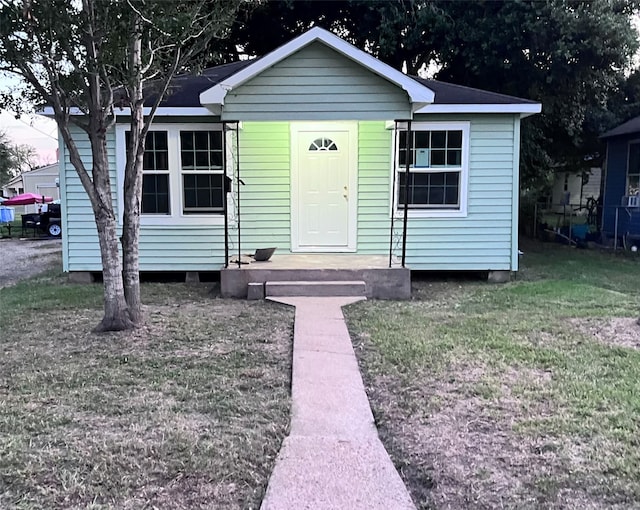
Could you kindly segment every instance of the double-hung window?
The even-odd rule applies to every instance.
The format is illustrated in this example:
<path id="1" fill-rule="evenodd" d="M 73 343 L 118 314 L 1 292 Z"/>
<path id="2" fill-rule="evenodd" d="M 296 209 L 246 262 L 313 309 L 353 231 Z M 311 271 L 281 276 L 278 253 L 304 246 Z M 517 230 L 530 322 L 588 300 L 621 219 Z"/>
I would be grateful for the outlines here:
<path id="1" fill-rule="evenodd" d="M 223 187 L 224 178 L 223 165 L 223 147 L 221 131 L 180 131 L 180 159 L 182 176 L 183 198 L 183 211 L 187 214 L 199 213 L 222 212 L 224 196 Z"/>
<path id="2" fill-rule="evenodd" d="M 151 131 L 147 133 L 143 161 L 142 202 L 142 214 L 162 214 L 166 215 L 171 214 L 169 189 L 170 185 L 168 139 L 166 131 Z"/>
<path id="3" fill-rule="evenodd" d="M 224 155 L 225 147 L 221 125 L 204 123 L 192 124 L 177 124 L 159 123 L 152 126 L 145 139 L 145 149 L 143 160 L 141 219 L 143 225 L 193 224 L 222 222 L 225 196 Z M 118 166 L 122 180 L 126 159 L 126 142 L 129 135 L 128 126 L 122 125 L 117 127 Z"/>
<path id="4" fill-rule="evenodd" d="M 468 168 L 468 145 L 469 127 L 468 123 L 427 123 L 417 122 L 412 124 L 410 133 L 401 125 L 396 137 L 397 145 L 395 152 L 395 168 L 397 173 L 395 202 L 397 210 L 403 210 L 405 201 L 413 215 L 433 216 L 466 215 L 466 187 Z M 407 151 L 407 139 L 410 135 L 410 149 Z"/>

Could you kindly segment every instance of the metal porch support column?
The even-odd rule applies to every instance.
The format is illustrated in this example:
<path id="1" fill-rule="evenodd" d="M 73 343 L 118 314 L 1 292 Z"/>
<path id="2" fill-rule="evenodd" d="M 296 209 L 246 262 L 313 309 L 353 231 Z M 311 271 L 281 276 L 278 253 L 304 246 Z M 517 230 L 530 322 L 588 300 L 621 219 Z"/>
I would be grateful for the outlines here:
<path id="1" fill-rule="evenodd" d="M 392 181 L 391 212 L 390 231 L 389 252 L 389 268 L 392 268 L 393 247 L 394 229 L 395 209 L 396 205 L 396 192 L 398 149 L 398 122 L 396 119 L 394 127 L 394 148 L 393 153 L 395 158 L 392 165 L 393 171 Z"/>
<path id="2" fill-rule="evenodd" d="M 236 121 L 236 138 L 235 142 L 236 146 L 236 170 L 237 208 L 237 220 L 238 242 L 238 255 L 237 260 L 238 268 L 241 268 L 242 265 L 241 260 L 241 229 L 240 206 L 240 187 L 241 181 L 239 171 L 240 173 L 240 164 L 239 157 L 240 159 L 239 146 L 239 123 L 240 122 Z"/>
<path id="3" fill-rule="evenodd" d="M 227 168 L 228 164 L 227 155 L 227 122 L 222 122 L 222 133 L 223 150 L 222 154 L 223 162 L 223 204 L 224 226 L 224 267 L 229 268 L 229 243 L 228 238 L 229 234 L 228 223 L 228 194 L 230 191 L 227 187 Z"/>
<path id="4" fill-rule="evenodd" d="M 619 207 L 616 206 L 615 212 L 615 216 L 614 237 L 614 251 L 616 251 L 618 246 L 618 232 L 619 212 Z"/>
<path id="5" fill-rule="evenodd" d="M 406 150 L 405 167 L 405 186 L 404 201 L 403 224 L 403 234 L 402 257 L 402 267 L 405 269 L 407 232 L 408 211 L 409 193 L 409 186 L 410 168 L 412 156 L 411 154 L 412 142 L 411 120 L 407 120 Z"/>

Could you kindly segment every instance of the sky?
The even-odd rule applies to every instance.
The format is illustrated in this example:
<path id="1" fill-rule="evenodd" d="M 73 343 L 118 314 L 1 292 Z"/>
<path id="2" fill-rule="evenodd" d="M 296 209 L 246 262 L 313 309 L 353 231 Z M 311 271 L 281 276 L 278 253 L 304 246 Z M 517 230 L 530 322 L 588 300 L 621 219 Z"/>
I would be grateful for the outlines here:
<path id="1" fill-rule="evenodd" d="M 57 128 L 54 121 L 40 115 L 24 115 L 18 119 L 12 112 L 0 110 L 0 128 L 14 144 L 32 146 L 36 153 L 36 159 L 34 163 L 39 166 L 57 162 L 57 135 Z M 0 74 L 0 89 L 7 90 L 15 87 L 17 80 L 7 75 Z"/>
<path id="2" fill-rule="evenodd" d="M 58 146 L 57 135 L 57 128 L 54 121 L 39 115 L 24 115 L 20 119 L 16 119 L 14 114 L 7 112 L 0 112 L 0 130 L 6 133 L 8 137 L 14 144 L 32 146 L 36 152 L 36 159 L 35 163 L 39 166 L 57 162 L 57 150 Z"/>

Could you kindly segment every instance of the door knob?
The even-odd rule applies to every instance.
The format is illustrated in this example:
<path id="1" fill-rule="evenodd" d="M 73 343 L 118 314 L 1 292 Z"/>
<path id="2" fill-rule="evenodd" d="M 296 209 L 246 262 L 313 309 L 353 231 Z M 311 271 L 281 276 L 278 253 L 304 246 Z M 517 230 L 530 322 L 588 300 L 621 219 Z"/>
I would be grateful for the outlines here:
<path id="1" fill-rule="evenodd" d="M 347 201 L 348 199 L 348 187 L 346 186 L 343 187 L 344 191 L 343 196 Z"/>

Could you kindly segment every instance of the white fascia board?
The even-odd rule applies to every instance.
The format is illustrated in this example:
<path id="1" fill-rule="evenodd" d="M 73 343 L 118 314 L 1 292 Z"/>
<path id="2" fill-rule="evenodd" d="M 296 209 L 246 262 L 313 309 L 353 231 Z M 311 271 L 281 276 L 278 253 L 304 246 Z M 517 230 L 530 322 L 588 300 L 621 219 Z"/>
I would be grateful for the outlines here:
<path id="1" fill-rule="evenodd" d="M 202 107 L 159 107 L 156 111 L 156 116 L 211 116 L 212 112 L 206 108 Z M 116 116 L 130 116 L 130 108 L 115 108 L 114 112 Z M 49 106 L 42 109 L 41 115 L 53 117 L 54 113 L 53 108 Z M 75 107 L 70 109 L 70 115 L 86 115 L 80 109 Z M 148 115 L 151 110 L 150 106 L 143 109 L 143 115 Z"/>
<path id="2" fill-rule="evenodd" d="M 47 106 L 41 110 L 37 113 L 41 115 L 53 118 L 55 114 L 53 107 Z M 70 107 L 69 110 L 69 114 L 73 116 L 84 115 L 86 114 L 80 109 L 76 107 Z"/>
<path id="3" fill-rule="evenodd" d="M 207 108 L 201 107 L 159 107 L 156 111 L 155 116 L 210 116 L 213 114 Z M 114 109 L 116 116 L 130 116 L 130 108 L 117 108 Z M 152 109 L 146 106 L 143 110 L 144 115 L 148 115 Z"/>
<path id="4" fill-rule="evenodd" d="M 319 27 L 315 27 L 275 50 L 218 84 L 200 94 L 200 101 L 202 105 L 224 104 L 224 98 L 229 91 L 241 85 L 266 69 L 283 60 L 297 51 L 315 41 L 321 41 L 329 47 L 340 53 L 400 87 L 407 92 L 412 103 L 424 103 L 429 104 L 433 102 L 435 95 L 432 90 L 354 46 L 330 32 Z"/>
<path id="5" fill-rule="evenodd" d="M 517 113 L 531 115 L 541 112 L 542 106 L 540 103 L 522 103 L 520 104 L 431 104 L 419 109 L 415 113 L 419 114 L 442 113 Z"/>

